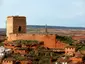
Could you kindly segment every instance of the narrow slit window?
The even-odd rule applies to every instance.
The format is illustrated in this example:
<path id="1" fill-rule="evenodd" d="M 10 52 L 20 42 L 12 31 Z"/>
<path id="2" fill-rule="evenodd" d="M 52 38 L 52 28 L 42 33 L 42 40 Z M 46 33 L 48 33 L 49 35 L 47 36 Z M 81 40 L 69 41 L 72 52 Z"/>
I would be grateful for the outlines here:
<path id="1" fill-rule="evenodd" d="M 19 32 L 21 32 L 21 26 L 19 26 L 18 31 Z"/>

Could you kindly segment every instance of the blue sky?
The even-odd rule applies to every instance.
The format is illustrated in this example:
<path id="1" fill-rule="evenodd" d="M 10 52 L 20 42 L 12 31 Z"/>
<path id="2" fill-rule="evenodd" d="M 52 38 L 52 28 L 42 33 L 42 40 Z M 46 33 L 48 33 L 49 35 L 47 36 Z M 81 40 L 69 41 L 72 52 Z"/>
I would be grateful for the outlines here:
<path id="1" fill-rule="evenodd" d="M 6 27 L 6 18 L 7 16 L 16 15 L 23 15 L 27 17 L 27 24 L 30 25 L 43 25 L 47 24 L 48 25 L 63 26 L 67 26 L 80 27 L 85 27 L 85 0 L 0 0 L 0 28 L 2 28 Z"/>

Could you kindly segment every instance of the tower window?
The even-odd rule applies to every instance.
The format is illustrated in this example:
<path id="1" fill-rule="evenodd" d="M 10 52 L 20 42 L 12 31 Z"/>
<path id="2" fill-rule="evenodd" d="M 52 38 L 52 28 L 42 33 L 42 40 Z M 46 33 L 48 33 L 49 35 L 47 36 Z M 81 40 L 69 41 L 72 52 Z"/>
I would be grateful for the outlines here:
<path id="1" fill-rule="evenodd" d="M 21 26 L 19 26 L 18 31 L 19 32 L 21 32 Z"/>

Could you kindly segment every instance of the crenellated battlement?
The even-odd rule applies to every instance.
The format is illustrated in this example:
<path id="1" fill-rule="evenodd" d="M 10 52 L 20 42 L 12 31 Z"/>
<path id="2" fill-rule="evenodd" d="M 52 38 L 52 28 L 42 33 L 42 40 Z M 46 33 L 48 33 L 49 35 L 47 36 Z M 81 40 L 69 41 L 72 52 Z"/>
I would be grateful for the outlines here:
<path id="1" fill-rule="evenodd" d="M 27 33 L 29 34 L 24 33 L 20 33 L 14 34 L 11 33 L 8 38 L 8 41 L 19 40 L 33 40 L 44 41 L 44 45 L 47 47 L 51 47 L 51 48 L 55 47 L 56 41 L 56 35 L 54 34 L 46 34 L 48 35 L 44 34 L 31 34 Z"/>

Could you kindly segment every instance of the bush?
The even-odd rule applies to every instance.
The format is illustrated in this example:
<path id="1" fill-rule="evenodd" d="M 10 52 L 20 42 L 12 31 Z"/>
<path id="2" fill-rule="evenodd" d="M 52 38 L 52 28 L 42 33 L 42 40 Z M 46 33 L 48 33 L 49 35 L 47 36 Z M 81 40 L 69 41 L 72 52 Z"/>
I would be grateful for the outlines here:
<path id="1" fill-rule="evenodd" d="M 61 36 L 57 35 L 56 38 L 57 40 L 61 41 L 70 45 L 73 45 L 71 44 L 75 41 L 70 37 L 66 36 Z"/>
<path id="2" fill-rule="evenodd" d="M 4 43 L 2 42 L 1 41 L 0 46 L 4 46 Z"/>
<path id="3" fill-rule="evenodd" d="M 22 56 L 19 54 L 13 54 L 12 57 L 16 60 L 20 60 L 18 61 L 22 60 L 25 60 L 27 58 L 23 56 Z"/>

